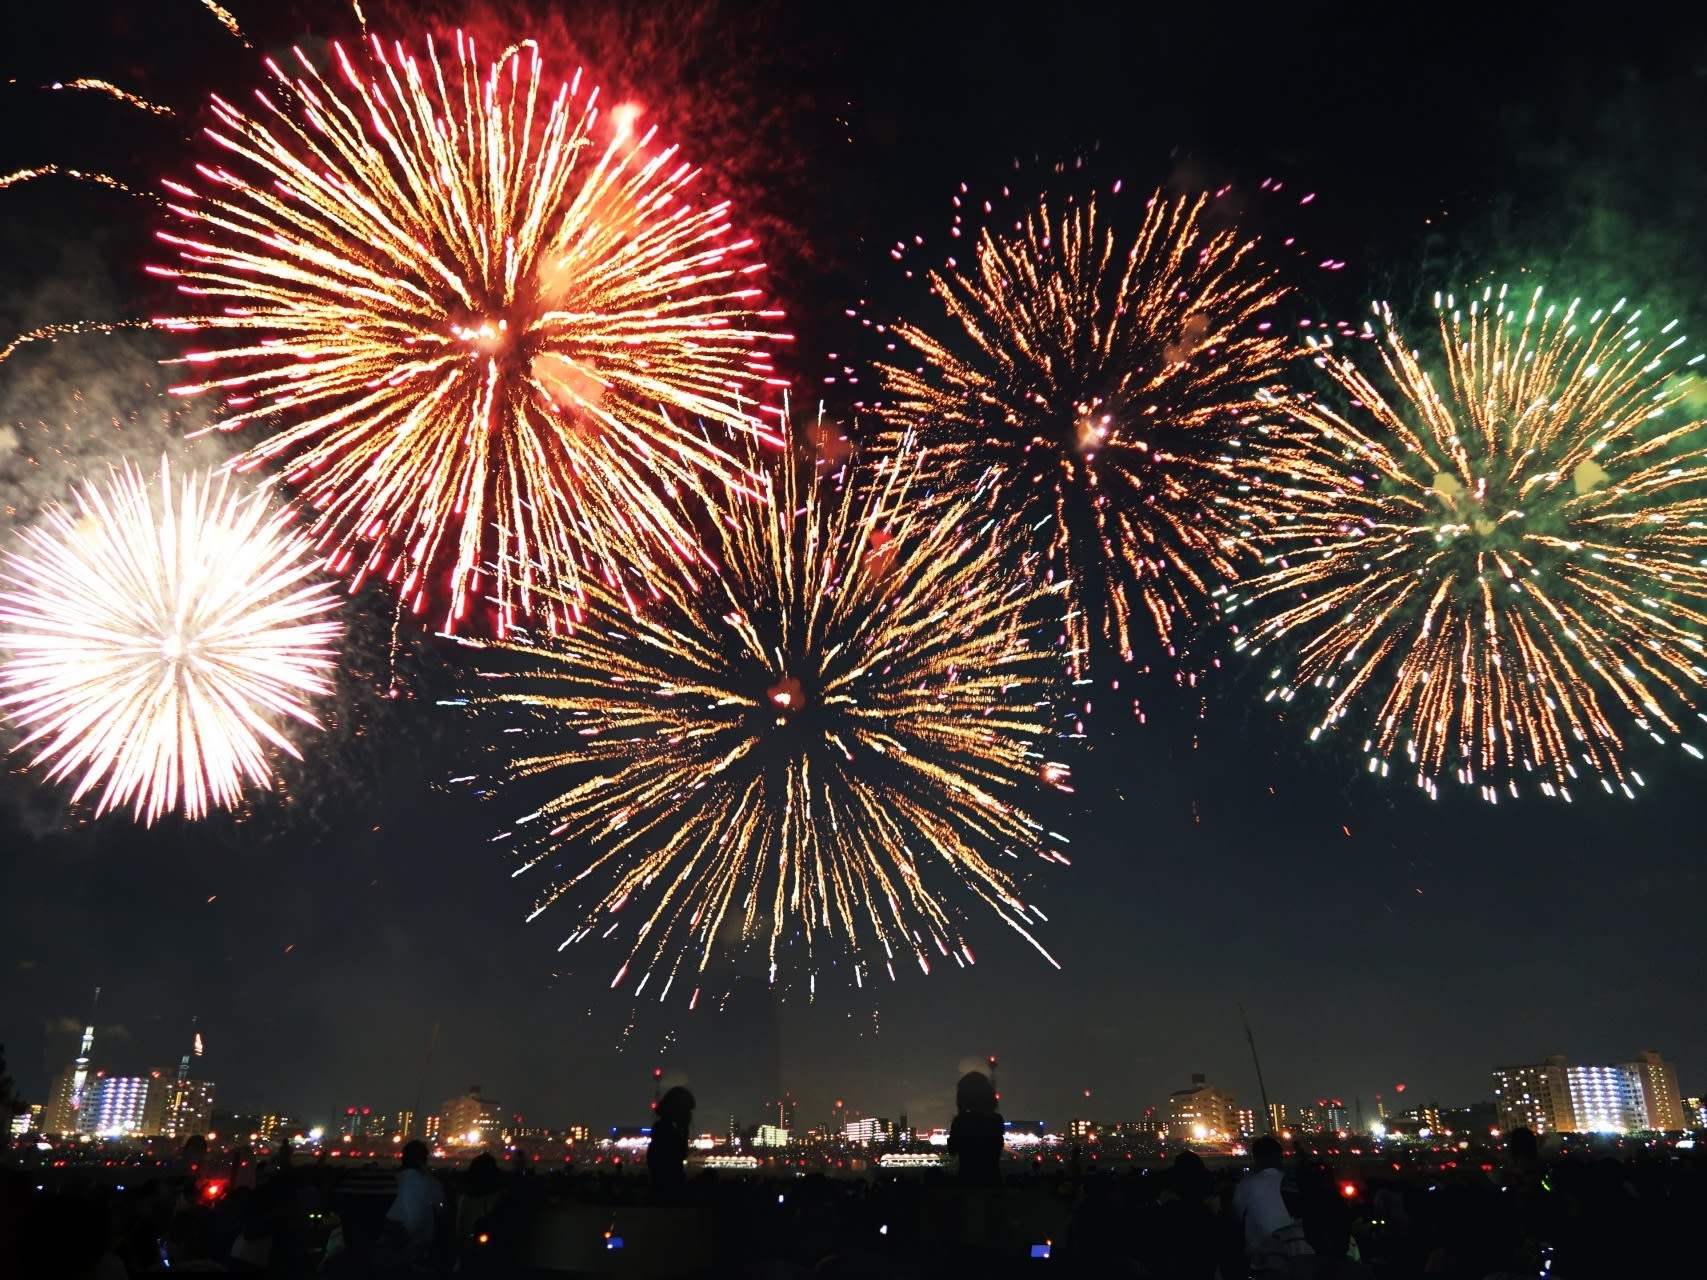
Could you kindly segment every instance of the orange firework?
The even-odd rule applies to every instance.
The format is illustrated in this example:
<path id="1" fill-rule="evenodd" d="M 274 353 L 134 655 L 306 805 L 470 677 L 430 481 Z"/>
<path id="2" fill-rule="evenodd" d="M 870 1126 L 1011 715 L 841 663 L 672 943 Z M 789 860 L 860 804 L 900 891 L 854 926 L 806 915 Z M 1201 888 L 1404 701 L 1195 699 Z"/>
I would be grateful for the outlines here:
<path id="1" fill-rule="evenodd" d="M 185 359 L 208 374 L 177 391 L 221 394 L 228 408 L 217 428 L 277 427 L 240 459 L 245 468 L 277 458 L 318 516 L 314 531 L 339 573 L 384 574 L 417 612 L 447 589 L 446 628 L 457 629 L 489 565 L 501 630 L 532 609 L 542 584 L 577 609 L 586 572 L 607 580 L 643 546 L 649 560 L 679 568 L 696 553 L 661 499 L 677 484 L 744 482 L 748 470 L 703 435 L 695 419 L 756 431 L 742 392 L 771 378 L 758 291 L 722 204 L 695 207 L 695 171 L 621 123 L 600 122 L 596 90 L 549 84 L 531 41 L 484 62 L 460 33 L 453 58 L 370 42 L 365 62 L 333 45 L 334 76 L 297 50 L 294 74 L 268 63 L 278 88 L 258 94 L 249 114 L 216 97 L 208 136 L 226 155 L 199 167 L 196 187 L 169 182 L 178 267 L 156 269 L 204 308 L 158 323 L 212 341 Z"/>
<path id="2" fill-rule="evenodd" d="M 881 409 L 904 428 L 916 423 L 942 477 L 951 483 L 987 482 L 1031 530 L 1051 574 L 1071 584 L 1068 637 L 1076 671 L 1088 666 L 1093 629 L 1129 662 L 1145 628 L 1170 649 L 1182 622 L 1198 613 L 1215 580 L 1232 575 L 1248 513 L 1241 450 L 1262 389 L 1281 377 L 1292 347 L 1260 318 L 1289 291 L 1255 259 L 1254 242 L 1208 225 L 1207 198 L 1152 196 L 1135 240 L 1122 239 L 1100 217 L 1095 200 L 1056 212 L 1044 201 L 1007 232 L 982 230 L 971 267 L 929 273 L 948 322 L 934 330 L 908 323 L 891 326 L 918 363 L 878 366 L 888 401 Z"/>

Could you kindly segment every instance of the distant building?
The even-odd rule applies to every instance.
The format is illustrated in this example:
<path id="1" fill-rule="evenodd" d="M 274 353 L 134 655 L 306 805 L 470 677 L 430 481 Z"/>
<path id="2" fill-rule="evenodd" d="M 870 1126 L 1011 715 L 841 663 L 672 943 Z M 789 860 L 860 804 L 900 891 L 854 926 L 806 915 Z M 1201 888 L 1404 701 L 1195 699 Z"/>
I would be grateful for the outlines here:
<path id="1" fill-rule="evenodd" d="M 1572 1116 L 1572 1131 L 1582 1133 L 1624 1133 L 1646 1128 L 1646 1110 L 1641 1078 L 1633 1066 L 1568 1066 L 1566 1070 Z"/>
<path id="2" fill-rule="evenodd" d="M 79 1118 L 80 1132 L 98 1136 L 119 1136 L 159 1133 L 166 1100 L 164 1072 L 156 1071 L 151 1074 L 123 1076 L 100 1071 L 95 1073 Z"/>
<path id="3" fill-rule="evenodd" d="M 1684 1104 L 1677 1081 L 1675 1067 L 1652 1050 L 1640 1053 L 1636 1061 L 1628 1065 L 1637 1075 L 1643 1095 L 1645 1129 L 1661 1132 L 1679 1131 L 1694 1128 L 1698 1120 Z"/>
<path id="4" fill-rule="evenodd" d="M 15 1138 L 24 1136 L 31 1133 L 44 1133 L 45 1104 L 29 1104 L 22 1112 L 13 1117 L 10 1132 L 11 1136 Z"/>
<path id="5" fill-rule="evenodd" d="M 1400 1113 L 1394 1117 L 1395 1122 L 1415 1125 L 1419 1130 L 1426 1129 L 1432 1134 L 1441 1132 L 1442 1127 L 1441 1111 L 1435 1106 L 1420 1106 Z"/>
<path id="6" fill-rule="evenodd" d="M 1497 1069 L 1493 1072 L 1494 1096 L 1498 1127 L 1503 1131 L 1525 1126 L 1537 1134 L 1576 1132 L 1564 1055 L 1549 1055 L 1538 1064 Z"/>
<path id="7" fill-rule="evenodd" d="M 423 1122 L 423 1136 L 428 1143 L 436 1143 L 440 1137 L 442 1121 L 442 1117 L 438 1115 L 428 1115 Z"/>
<path id="8" fill-rule="evenodd" d="M 1248 1138 L 1256 1136 L 1256 1114 L 1254 1110 L 1249 1108 L 1242 1108 L 1237 1110 L 1237 1123 L 1239 1136 Z"/>
<path id="9" fill-rule="evenodd" d="M 1208 1085 L 1203 1074 L 1193 1074 L 1191 1087 L 1171 1093 L 1169 1100 L 1168 1135 L 1172 1142 L 1204 1142 L 1227 1141 L 1238 1135 L 1238 1121 L 1235 1096 Z"/>
<path id="10" fill-rule="evenodd" d="M 1498 1127 L 1505 1130 L 1525 1125 L 1538 1133 L 1623 1133 L 1644 1130 L 1675 1131 L 1690 1127 L 1691 1119 L 1677 1086 L 1675 1068 L 1655 1051 L 1644 1051 L 1635 1062 L 1607 1065 L 1567 1065 L 1564 1055 L 1551 1055 L 1536 1065 L 1501 1069 L 1493 1072 Z"/>
<path id="11" fill-rule="evenodd" d="M 1281 1103 L 1275 1102 L 1267 1105 L 1270 1132 L 1277 1134 L 1287 1130 L 1287 1111 L 1285 1105 Z"/>
<path id="12" fill-rule="evenodd" d="M 351 1105 L 345 1108 L 339 1122 L 341 1132 L 352 1140 L 365 1140 L 389 1135 L 382 1132 L 385 1127 L 384 1117 L 376 1113 L 372 1107 Z"/>
<path id="13" fill-rule="evenodd" d="M 73 1064 L 68 1066 L 55 1078 L 49 1101 L 46 1106 L 44 1132 L 59 1135 L 76 1133 L 78 1128 L 77 1067 Z"/>
<path id="14" fill-rule="evenodd" d="M 288 1115 L 280 1114 L 262 1114 L 258 1130 L 262 1140 L 275 1145 L 280 1141 L 291 1138 L 306 1131 L 300 1121 Z"/>
<path id="15" fill-rule="evenodd" d="M 886 1142 L 892 1139 L 893 1127 L 888 1120 L 879 1118 L 868 1118 L 864 1119 L 848 1121 L 844 1124 L 842 1134 L 844 1141 L 854 1145 L 872 1145 Z"/>
<path id="16" fill-rule="evenodd" d="M 1691 1096 L 1684 1099 L 1684 1107 L 1689 1127 L 1693 1129 L 1702 1129 L 1707 1128 L 1707 1100 L 1699 1096 Z"/>
<path id="17" fill-rule="evenodd" d="M 1342 1100 L 1337 1098 L 1320 1098 L 1312 1105 L 1303 1106 L 1299 1108 L 1292 1127 L 1295 1131 L 1309 1133 L 1335 1133 L 1349 1131 L 1349 1115 Z"/>
<path id="18" fill-rule="evenodd" d="M 481 1096 L 479 1084 L 474 1084 L 465 1096 L 448 1100 L 441 1105 L 440 1128 L 443 1142 L 448 1145 L 481 1147 L 501 1140 L 504 1127 L 504 1119 L 498 1103 Z"/>
<path id="19" fill-rule="evenodd" d="M 180 1140 L 196 1135 L 205 1135 L 212 1131 L 215 1086 L 213 1082 L 182 1079 L 169 1081 L 162 1117 L 160 1133 L 164 1136 Z"/>
<path id="20" fill-rule="evenodd" d="M 1074 1119 L 1069 1122 L 1069 1137 L 1078 1140 L 1083 1140 L 1093 1135 L 1098 1127 L 1095 1122 L 1088 1119 Z"/>
<path id="21" fill-rule="evenodd" d="M 790 1133 L 788 1129 L 769 1124 L 762 1124 L 757 1129 L 754 1142 L 755 1147 L 774 1148 L 786 1147 L 789 1143 Z"/>
<path id="22" fill-rule="evenodd" d="M 403 1136 L 406 1140 L 413 1137 L 416 1123 L 415 1111 L 406 1109 L 394 1114 L 391 1124 L 391 1134 Z"/>

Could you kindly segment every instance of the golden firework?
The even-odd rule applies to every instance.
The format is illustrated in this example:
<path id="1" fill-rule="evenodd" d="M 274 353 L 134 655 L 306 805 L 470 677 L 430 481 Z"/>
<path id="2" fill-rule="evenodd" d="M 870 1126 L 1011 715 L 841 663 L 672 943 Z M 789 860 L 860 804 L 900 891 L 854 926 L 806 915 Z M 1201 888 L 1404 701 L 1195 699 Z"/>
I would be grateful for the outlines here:
<path id="1" fill-rule="evenodd" d="M 1249 424 L 1260 411 L 1258 393 L 1281 378 L 1294 349 L 1261 318 L 1289 292 L 1257 259 L 1255 242 L 1212 226 L 1209 196 L 1171 198 L 1155 193 L 1135 239 L 1125 240 L 1103 222 L 1094 199 L 1056 211 L 1044 200 L 1010 231 L 981 230 L 970 270 L 934 270 L 929 277 L 950 323 L 945 335 L 908 322 L 890 328 L 922 363 L 878 365 L 887 399 L 880 408 L 902 427 L 917 422 L 941 483 L 982 485 L 1029 530 L 1044 570 L 1069 590 L 1068 637 L 1076 672 L 1089 666 L 1094 631 L 1129 662 L 1145 629 L 1171 653 L 1183 621 L 1199 616 L 1207 592 L 1235 570 L 1249 513 L 1244 450 Z"/>
<path id="2" fill-rule="evenodd" d="M 1370 770 L 1385 774 L 1396 752 L 1431 796 L 1443 774 L 1476 787 L 1489 801 L 1531 776 L 1544 793 L 1564 795 L 1585 775 L 1628 794 L 1642 781 L 1623 759 L 1631 728 L 1659 740 L 1678 735 L 1703 682 L 1707 597 L 1707 430 L 1693 358 L 1682 361 L 1676 323 L 1652 326 L 1625 304 L 1595 311 L 1489 286 L 1465 307 L 1437 295 L 1440 349 L 1424 354 L 1404 340 L 1387 305 L 1377 305 L 1380 380 L 1363 371 L 1373 360 L 1321 344 L 1316 356 L 1343 401 L 1307 398 L 1288 405 L 1298 433 L 1269 459 L 1277 512 L 1264 538 L 1264 564 L 1230 598 L 1226 613 L 1247 626 L 1239 647 L 1278 654 L 1270 698 L 1325 697 L 1313 736 L 1341 725 L 1366 726 Z"/>
<path id="3" fill-rule="evenodd" d="M 183 360 L 208 374 L 175 390 L 221 395 L 227 409 L 217 428 L 273 427 L 240 461 L 247 468 L 278 458 L 317 516 L 313 531 L 341 573 L 385 576 L 417 612 L 446 598 L 445 628 L 459 627 L 489 565 L 500 631 L 531 612 L 543 585 L 572 614 L 588 572 L 612 582 L 637 553 L 678 570 L 696 551 L 669 518 L 671 487 L 747 479 L 731 453 L 712 445 L 695 420 L 756 431 L 741 394 L 771 377 L 754 274 L 722 204 L 696 204 L 696 171 L 629 128 L 630 115 L 601 121 L 596 90 L 548 82 L 537 47 L 525 41 L 488 63 L 459 32 L 452 58 L 370 41 L 365 59 L 333 45 L 334 76 L 298 50 L 294 73 L 268 63 L 277 85 L 245 110 L 215 98 L 208 136 L 223 156 L 198 166 L 196 184 L 168 183 L 178 266 L 157 269 L 200 306 L 157 323 L 209 343 Z"/>
<path id="4" fill-rule="evenodd" d="M 1065 862 L 1053 836 L 1022 805 L 1039 784 L 1066 789 L 1067 768 L 1050 758 L 1052 653 L 1028 640 L 1027 621 L 1044 590 L 1011 554 L 981 495 L 966 491 L 933 505 L 922 496 L 919 453 L 910 443 L 868 471 L 825 475 L 785 457 L 768 498 L 725 504 L 706 545 L 717 574 L 698 589 L 663 579 L 643 608 L 631 611 L 620 593 L 589 584 L 586 624 L 563 636 L 486 647 L 505 668 L 473 702 L 489 730 L 503 733 L 511 789 L 532 778 L 553 797 L 517 824 L 522 873 L 551 877 L 533 915 L 568 895 L 586 895 L 592 906 L 564 944 L 625 929 L 631 951 L 613 986 L 637 967 L 671 985 L 685 967 L 697 982 L 715 953 L 763 941 L 773 981 L 795 944 L 808 967 L 829 938 L 853 952 L 855 979 L 909 956 L 927 972 L 937 959 L 974 960 L 961 928 L 962 904 L 984 904 L 1041 951 L 1033 930 L 1043 914 L 1020 898 L 1012 857 Z"/>

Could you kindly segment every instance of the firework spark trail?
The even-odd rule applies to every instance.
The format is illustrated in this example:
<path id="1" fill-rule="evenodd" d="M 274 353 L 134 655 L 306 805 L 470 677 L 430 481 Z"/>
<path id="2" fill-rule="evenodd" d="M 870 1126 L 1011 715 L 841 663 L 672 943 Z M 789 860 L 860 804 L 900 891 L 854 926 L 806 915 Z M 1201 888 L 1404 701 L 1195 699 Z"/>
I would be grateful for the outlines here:
<path id="1" fill-rule="evenodd" d="M 132 196 L 144 196 L 159 203 L 159 199 L 151 193 L 139 192 L 115 177 L 102 173 L 87 171 L 50 164 L 17 170 L 0 176 L 0 190 L 27 182 L 49 177 L 62 177 L 105 187 Z"/>
<path id="2" fill-rule="evenodd" d="M 160 321 L 167 329 L 215 340 L 186 361 L 216 375 L 177 390 L 218 393 L 231 408 L 220 428 L 281 424 L 244 457 L 250 468 L 277 457 L 318 515 L 314 531 L 341 572 L 384 575 L 417 613 L 447 584 L 446 630 L 457 630 L 487 564 L 494 566 L 501 632 L 543 600 L 573 615 L 588 576 L 616 580 L 619 567 L 642 557 L 683 572 L 697 551 L 672 520 L 666 492 L 714 476 L 724 483 L 757 484 L 748 470 L 690 420 L 757 432 L 742 391 L 776 380 L 763 344 L 780 336 L 754 328 L 777 314 L 753 310 L 760 295 L 722 204 L 697 209 L 689 198 L 697 173 L 646 136 L 600 125 L 596 89 L 546 83 L 537 47 L 526 41 L 486 64 L 459 33 L 453 58 L 441 59 L 430 42 L 424 61 L 374 39 L 365 71 L 339 47 L 335 81 L 299 52 L 295 76 L 269 64 L 284 92 L 260 95 L 251 115 L 216 99 L 210 137 L 229 160 L 199 167 L 200 191 L 173 182 L 170 208 L 185 228 L 161 233 L 181 254 L 179 268 L 156 268 L 207 310 Z"/>
<path id="3" fill-rule="evenodd" d="M 328 692 L 339 625 L 325 616 L 336 606 L 330 585 L 316 580 L 312 552 L 262 490 L 247 496 L 226 478 L 190 473 L 176 486 L 164 461 L 157 489 L 128 464 L 104 485 L 89 484 L 75 493 L 75 509 L 51 508 L 0 564 L 0 714 L 24 735 L 17 749 L 28 749 L 52 782 L 75 776 L 74 800 L 100 786 L 97 814 L 126 804 L 146 824 L 180 807 L 190 818 L 239 803 L 244 785 L 270 786 L 269 748 L 298 755 L 284 727 L 292 722 L 318 728 L 307 699 Z"/>
<path id="4" fill-rule="evenodd" d="M 784 461 L 772 500 L 727 505 L 708 546 L 721 571 L 699 591 L 670 582 L 639 612 L 602 585 L 588 590 L 588 622 L 565 637 L 495 646 L 511 669 L 472 701 L 478 716 L 524 733 L 507 768 L 511 787 L 530 777 L 557 794 L 518 825 L 523 873 L 554 875 L 533 916 L 568 894 L 593 894 L 597 901 L 564 944 L 615 929 L 624 912 L 641 914 L 618 983 L 634 968 L 664 977 L 663 996 L 685 968 L 697 983 L 716 951 L 765 939 L 773 982 L 796 935 L 807 952 L 835 937 L 854 954 L 856 980 L 909 954 L 927 973 L 935 957 L 974 958 L 958 927 L 965 890 L 1046 955 L 1032 931 L 1043 914 L 1024 902 L 1002 859 L 1025 855 L 1065 864 L 1057 843 L 1015 798 L 1035 784 L 1067 788 L 1067 767 L 1047 758 L 1053 654 L 1026 641 L 1027 618 L 1046 590 L 1011 555 L 982 494 L 964 490 L 933 506 L 924 499 L 918 451 L 910 446 L 834 490 L 832 478 Z"/>
<path id="5" fill-rule="evenodd" d="M 1076 675 L 1090 667 L 1095 630 L 1128 662 L 1146 631 L 1171 653 L 1183 623 L 1200 615 L 1211 587 L 1233 572 L 1250 516 L 1242 452 L 1264 388 L 1280 379 L 1295 349 L 1260 318 L 1289 292 L 1255 257 L 1255 242 L 1208 226 L 1209 196 L 1169 198 L 1155 193 L 1136 238 L 1128 243 L 1103 223 L 1094 199 L 1058 213 L 1043 201 L 1011 230 L 979 232 L 971 268 L 932 271 L 929 278 L 951 321 L 945 338 L 908 322 L 890 328 L 923 363 L 878 365 L 887 399 L 879 408 L 903 427 L 917 421 L 944 484 L 988 483 L 995 499 L 1021 515 L 1052 577 L 1069 585 L 1068 642 Z"/>
<path id="6" fill-rule="evenodd" d="M 201 0 L 203 7 L 236 39 L 242 42 L 247 49 L 253 47 L 244 35 L 235 16 L 214 0 Z M 355 11 L 360 14 L 359 4 Z"/>
<path id="7" fill-rule="evenodd" d="M 167 117 L 174 115 L 172 108 L 153 102 L 108 81 L 86 77 L 65 81 L 57 81 L 41 87 L 50 91 L 74 91 L 91 92 L 106 96 L 124 104 L 152 115 Z"/>
<path id="8" fill-rule="evenodd" d="M 0 363 L 4 363 L 19 349 L 27 345 L 44 341 L 54 342 L 62 338 L 87 335 L 93 333 L 112 333 L 125 330 L 152 329 L 152 322 L 144 320 L 127 320 L 111 322 L 77 321 L 46 325 L 16 337 L 0 349 Z"/>
<path id="9" fill-rule="evenodd" d="M 1368 376 L 1355 358 L 1320 345 L 1316 360 L 1351 403 L 1343 411 L 1316 397 L 1286 405 L 1302 434 L 1271 458 L 1266 486 L 1285 497 L 1264 541 L 1264 566 L 1230 594 L 1226 612 L 1247 627 L 1238 647 L 1279 654 L 1270 697 L 1290 700 L 1301 691 L 1328 698 L 1312 736 L 1348 721 L 1369 723 L 1370 770 L 1385 774 L 1399 749 L 1429 795 L 1447 773 L 1493 800 L 1532 774 L 1544 793 L 1565 796 L 1584 773 L 1629 795 L 1642 778 L 1627 766 L 1621 717 L 1659 741 L 1676 734 L 1707 676 L 1707 433 L 1693 359 L 1681 360 L 1676 322 L 1649 330 L 1625 304 L 1594 312 L 1489 287 L 1466 308 L 1437 296 L 1442 356 L 1434 363 L 1405 342 L 1388 307 L 1377 305 L 1382 381 Z"/>

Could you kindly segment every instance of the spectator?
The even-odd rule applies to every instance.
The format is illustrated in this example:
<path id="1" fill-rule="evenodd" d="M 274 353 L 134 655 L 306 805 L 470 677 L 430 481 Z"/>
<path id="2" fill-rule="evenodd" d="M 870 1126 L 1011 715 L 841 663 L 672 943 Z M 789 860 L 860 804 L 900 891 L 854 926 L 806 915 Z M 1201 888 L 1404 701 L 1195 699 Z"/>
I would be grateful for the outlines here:
<path id="1" fill-rule="evenodd" d="M 437 1178 L 427 1170 L 428 1149 L 421 1140 L 412 1140 L 403 1147 L 401 1169 L 397 1177 L 396 1195 L 386 1215 L 387 1224 L 397 1224 L 402 1230 L 401 1248 L 410 1264 L 425 1261 L 431 1253 L 436 1219 L 446 1206 L 443 1190 Z"/>
<path id="2" fill-rule="evenodd" d="M 655 1192 L 665 1196 L 677 1193 L 685 1186 L 684 1162 L 686 1158 L 693 1111 L 696 1104 L 694 1096 L 686 1087 L 676 1086 L 666 1091 L 657 1104 L 646 1159 Z"/>
<path id="3" fill-rule="evenodd" d="M 1233 1195 L 1233 1209 L 1243 1228 L 1246 1258 L 1252 1277 L 1282 1277 L 1307 1274 L 1313 1252 L 1305 1239 L 1302 1225 L 1290 1213 L 1282 1193 L 1284 1152 L 1277 1138 L 1265 1135 L 1252 1144 L 1253 1169 L 1242 1178 Z"/>
<path id="4" fill-rule="evenodd" d="M 996 1186 L 1001 1183 L 1000 1166 L 1004 1140 L 1004 1121 L 997 1109 L 997 1100 L 993 1085 L 988 1076 L 973 1070 L 962 1077 L 957 1087 L 957 1113 L 951 1125 L 947 1146 L 948 1153 L 958 1157 L 960 1179 L 963 1186 Z"/>

